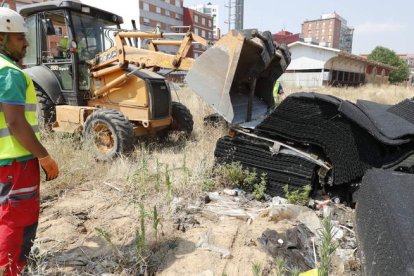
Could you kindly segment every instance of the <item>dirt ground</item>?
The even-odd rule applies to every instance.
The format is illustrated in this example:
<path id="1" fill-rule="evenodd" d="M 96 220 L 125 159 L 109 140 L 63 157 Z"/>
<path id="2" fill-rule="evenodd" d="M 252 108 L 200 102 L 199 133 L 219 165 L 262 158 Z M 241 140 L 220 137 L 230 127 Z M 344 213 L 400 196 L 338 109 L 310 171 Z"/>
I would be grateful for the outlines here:
<path id="1" fill-rule="evenodd" d="M 299 265 L 306 252 L 305 248 L 296 247 L 296 254 L 283 247 L 266 247 L 263 239 L 265 230 L 273 230 L 280 234 L 301 225 L 305 225 L 317 244 L 320 219 L 315 211 L 303 206 L 295 206 L 292 212 L 280 205 L 283 210 L 275 215 L 271 203 L 245 199 L 239 196 L 228 196 L 221 191 L 190 201 L 176 198 L 170 202 L 170 218 L 164 218 L 156 241 L 146 243 L 150 254 L 138 253 L 136 245 L 137 231 L 140 227 L 139 213 L 133 203 L 127 200 L 119 187 L 93 182 L 84 184 L 57 198 L 46 198 L 42 205 L 42 213 L 30 273 L 44 275 L 58 274 L 71 275 L 138 275 L 142 274 L 171 275 L 253 275 L 253 266 L 258 265 L 266 276 L 275 269 L 275 256 L 280 255 L 286 258 L 286 266 Z M 357 275 L 351 266 L 357 260 L 354 247 L 342 252 L 334 267 L 335 275 Z M 146 225 L 148 240 L 154 235 L 153 227 Z M 347 209 L 347 219 L 352 218 L 352 210 Z"/>

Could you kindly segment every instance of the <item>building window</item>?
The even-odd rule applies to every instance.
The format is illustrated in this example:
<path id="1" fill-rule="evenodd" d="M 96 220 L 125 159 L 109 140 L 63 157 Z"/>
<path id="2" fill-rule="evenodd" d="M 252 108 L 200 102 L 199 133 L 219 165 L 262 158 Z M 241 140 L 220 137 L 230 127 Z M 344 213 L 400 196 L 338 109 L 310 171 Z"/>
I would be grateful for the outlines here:
<path id="1" fill-rule="evenodd" d="M 62 36 L 63 35 L 63 31 L 62 27 L 55 27 L 55 34 L 58 36 Z"/>
<path id="2" fill-rule="evenodd" d="M 161 13 L 161 8 L 157 6 L 156 9 L 156 13 Z"/>
<path id="3" fill-rule="evenodd" d="M 199 19 L 198 15 L 194 15 L 194 22 L 197 23 L 198 23 Z"/>
<path id="4" fill-rule="evenodd" d="M 202 23 L 200 24 L 205 25 L 206 25 L 206 20 L 203 16 L 201 19 Z"/>
<path id="5" fill-rule="evenodd" d="M 165 3 L 170 4 L 170 0 L 165 0 Z"/>
<path id="6" fill-rule="evenodd" d="M 308 30 L 311 30 L 312 26 L 312 24 L 310 22 L 308 25 Z"/>
<path id="7" fill-rule="evenodd" d="M 194 32 L 197 36 L 198 34 L 198 28 L 194 27 Z"/>
<path id="8" fill-rule="evenodd" d="M 181 15 L 177 13 L 175 15 L 175 19 L 180 20 L 181 20 Z"/>
<path id="9" fill-rule="evenodd" d="M 202 30 L 201 32 L 201 36 L 203 37 L 207 37 L 206 36 L 205 30 Z"/>
<path id="10" fill-rule="evenodd" d="M 149 4 L 144 2 L 143 5 L 143 10 L 148 11 L 149 11 Z"/>
<path id="11" fill-rule="evenodd" d="M 169 10 L 165 10 L 165 15 L 169 17 L 170 15 L 170 11 Z"/>
<path id="12" fill-rule="evenodd" d="M 210 20 L 208 20 L 208 27 L 212 27 L 212 21 Z"/>
<path id="13" fill-rule="evenodd" d="M 175 4 L 177 7 L 181 7 L 181 1 L 179 0 L 175 0 Z"/>

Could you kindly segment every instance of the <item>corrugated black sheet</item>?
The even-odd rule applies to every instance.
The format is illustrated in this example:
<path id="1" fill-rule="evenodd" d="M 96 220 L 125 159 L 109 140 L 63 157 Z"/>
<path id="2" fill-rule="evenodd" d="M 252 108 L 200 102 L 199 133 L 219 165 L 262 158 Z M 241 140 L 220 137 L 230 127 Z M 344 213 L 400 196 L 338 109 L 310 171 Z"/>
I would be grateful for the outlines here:
<path id="1" fill-rule="evenodd" d="M 414 172 L 414 104 L 410 99 L 393 106 L 386 105 L 365 101 L 359 101 L 355 104 L 332 96 L 313 93 L 296 93 L 286 99 L 255 128 L 254 134 L 276 140 L 289 141 L 306 147 L 331 164 L 333 185 L 338 185 L 354 183 L 360 180 L 368 168 L 384 168 L 409 172 Z M 246 165 L 268 173 L 272 185 L 269 189 L 276 193 L 280 190 L 280 186 L 287 184 L 299 186 L 311 184 L 316 166 L 304 158 L 281 155 L 272 156 L 268 148 L 259 146 L 253 139 L 233 139 L 226 137 L 218 141 L 215 154 L 220 162 L 238 161 Z"/>
<path id="2" fill-rule="evenodd" d="M 381 144 L 377 141 L 363 129 L 342 116 L 338 111 L 338 106 L 330 102 L 316 98 L 304 97 L 289 97 L 255 129 L 260 133 L 274 139 L 280 137 L 302 143 L 307 143 L 321 148 L 333 166 L 333 178 L 334 184 L 342 184 L 354 181 L 362 177 L 366 169 L 373 167 L 381 167 L 382 163 L 384 150 Z"/>
<path id="3" fill-rule="evenodd" d="M 414 175 L 382 170 L 374 169 L 368 171 L 364 177 L 359 191 L 356 208 L 356 230 L 363 267 L 364 275 L 414 275 L 414 200 Z"/>
<path id="4" fill-rule="evenodd" d="M 402 118 L 403 118 L 412 124 L 414 124 L 414 100 L 412 99 L 407 99 L 395 105 L 390 107 L 387 111 L 396 115 Z"/>
<path id="5" fill-rule="evenodd" d="M 267 181 L 267 193 L 273 196 L 278 195 L 284 195 L 283 188 L 287 183 L 290 188 L 301 188 L 306 185 L 311 185 L 315 170 L 316 165 L 307 160 L 297 156 L 280 153 L 276 155 L 272 155 L 267 146 L 256 142 L 248 138 L 240 136 L 234 139 L 230 137 L 226 136 L 218 140 L 215 152 L 215 157 L 219 163 L 223 163 L 240 162 L 245 168 L 254 169 L 260 175 L 265 172 Z"/>

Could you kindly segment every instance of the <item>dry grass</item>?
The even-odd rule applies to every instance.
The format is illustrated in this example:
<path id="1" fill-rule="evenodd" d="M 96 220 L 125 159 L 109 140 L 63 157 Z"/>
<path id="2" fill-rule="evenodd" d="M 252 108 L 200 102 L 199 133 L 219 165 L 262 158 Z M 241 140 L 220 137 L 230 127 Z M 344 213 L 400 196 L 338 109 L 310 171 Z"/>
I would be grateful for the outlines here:
<path id="1" fill-rule="evenodd" d="M 163 173 L 167 166 L 175 183 L 177 194 L 193 195 L 191 191 L 197 193 L 199 188 L 189 184 L 197 179 L 212 167 L 215 144 L 218 138 L 224 134 L 224 129 L 203 126 L 203 117 L 214 112 L 188 89 L 184 88 L 177 92 L 179 98 L 191 111 L 194 118 L 194 131 L 190 139 L 184 141 L 181 137 L 172 135 L 167 141 L 161 142 L 155 137 L 139 140 L 132 156 L 120 158 L 110 162 L 95 162 L 91 152 L 83 148 L 79 139 L 66 134 L 60 134 L 44 135 L 43 140 L 50 153 L 60 166 L 61 173 L 57 180 L 43 185 L 43 196 L 56 196 L 66 190 L 71 189 L 83 183 L 98 179 L 101 181 L 115 183 L 119 181 L 126 181 L 135 170 L 144 166 L 149 176 L 156 173 L 158 167 Z M 189 169 L 189 178 L 187 182 L 183 180 L 184 174 L 175 172 L 180 170 L 184 165 Z M 174 94 L 174 98 L 178 97 Z"/>
<path id="2" fill-rule="evenodd" d="M 211 128 L 203 125 L 203 117 L 214 112 L 188 89 L 184 88 L 177 92 L 179 100 L 191 110 L 194 120 L 194 132 L 188 140 L 173 134 L 163 143 L 155 137 L 139 140 L 132 155 L 128 157 L 124 156 L 110 162 L 96 162 L 91 151 L 82 147 L 79 139 L 66 134 L 44 134 L 43 142 L 60 167 L 60 175 L 55 181 L 42 183 L 42 200 L 45 206 L 50 206 L 51 202 L 66 200 L 72 195 L 82 191 L 90 191 L 92 201 L 96 198 L 108 198 L 104 208 L 108 209 L 125 205 L 132 220 L 123 230 L 106 218 L 99 219 L 102 214 L 102 204 L 93 211 L 89 211 L 95 225 L 88 225 L 88 236 L 92 235 L 111 243 L 111 247 L 117 249 L 108 258 L 119 266 L 113 269 L 117 274 L 122 272 L 126 275 L 137 274 L 147 264 L 152 248 L 161 242 L 155 238 L 162 225 L 163 232 L 167 232 L 172 226 L 174 208 L 172 208 L 174 198 L 195 199 L 201 196 L 205 187 L 215 183 L 208 182 L 213 167 L 215 143 L 225 132 L 225 128 Z M 42 253 L 31 263 L 29 275 L 42 274 L 66 273 L 64 268 L 58 266 L 53 259 L 67 251 L 64 247 L 52 252 L 49 247 L 38 242 L 37 246 Z M 141 220 L 145 226 L 145 236 L 144 249 L 137 249 L 138 245 L 130 245 L 137 242 L 142 234 Z M 88 270 L 89 266 L 77 269 L 75 274 L 95 274 L 96 270 Z M 171 238 L 171 233 L 164 233 L 163 239 Z M 117 252 L 121 247 L 123 253 L 121 258 Z M 101 259 L 94 259 L 93 262 L 100 263 Z M 173 92 L 173 98 L 177 100 L 177 95 Z M 108 236 L 112 236 L 113 242 L 108 240 Z M 158 218 L 158 226 L 153 224 Z M 65 241 L 69 244 L 74 241 Z"/>

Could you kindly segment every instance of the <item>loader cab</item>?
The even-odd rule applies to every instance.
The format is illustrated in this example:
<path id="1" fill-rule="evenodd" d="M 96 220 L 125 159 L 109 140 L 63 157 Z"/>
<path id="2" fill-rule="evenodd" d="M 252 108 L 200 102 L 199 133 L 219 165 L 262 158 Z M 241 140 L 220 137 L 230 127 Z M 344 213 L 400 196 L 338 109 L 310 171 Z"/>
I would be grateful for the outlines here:
<path id="1" fill-rule="evenodd" d="M 49 76 L 47 84 L 42 85 L 42 76 L 31 76 L 34 80 L 39 79 L 38 85 L 44 90 L 54 90 L 46 91 L 49 96 L 56 104 L 85 105 L 90 93 L 90 82 L 87 61 L 93 58 L 99 53 L 113 46 L 113 34 L 119 29 L 122 18 L 113 14 L 73 1 L 50 1 L 26 6 L 21 10 L 21 14 L 26 17 L 26 22 L 29 28 L 28 39 L 30 45 L 23 63 L 30 72 L 30 68 L 41 67 L 32 70 L 32 74 L 38 74 L 42 71 L 47 70 Z M 60 87 L 60 92 L 53 89 L 48 87 Z M 52 81 L 57 82 L 51 86 Z"/>

